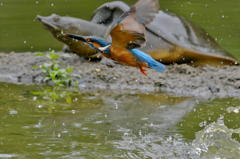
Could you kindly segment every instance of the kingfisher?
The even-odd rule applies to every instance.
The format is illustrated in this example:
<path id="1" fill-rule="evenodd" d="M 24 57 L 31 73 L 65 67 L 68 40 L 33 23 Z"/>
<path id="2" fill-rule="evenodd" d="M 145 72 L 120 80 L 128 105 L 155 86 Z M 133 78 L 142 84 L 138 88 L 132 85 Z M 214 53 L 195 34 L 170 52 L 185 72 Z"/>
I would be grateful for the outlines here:
<path id="1" fill-rule="evenodd" d="M 132 6 L 129 10 L 121 15 L 113 24 L 110 28 L 107 34 L 109 34 L 112 40 L 110 42 L 98 37 L 92 36 L 82 36 L 74 34 L 65 34 L 65 36 L 81 41 L 85 43 L 94 49 L 100 52 L 104 56 L 120 63 L 139 68 L 142 73 L 147 76 L 145 68 L 151 68 L 159 72 L 164 72 L 166 66 L 155 60 L 148 54 L 138 49 L 142 47 L 146 43 L 145 32 L 145 25 L 150 23 L 152 21 L 159 9 L 159 4 L 158 0 L 140 0 Z"/>

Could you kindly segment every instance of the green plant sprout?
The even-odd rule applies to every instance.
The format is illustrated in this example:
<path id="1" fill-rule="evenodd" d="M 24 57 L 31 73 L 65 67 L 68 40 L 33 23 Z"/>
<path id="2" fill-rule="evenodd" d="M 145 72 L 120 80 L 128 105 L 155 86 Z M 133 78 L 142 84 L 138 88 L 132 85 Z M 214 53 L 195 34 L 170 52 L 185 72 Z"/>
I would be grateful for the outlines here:
<path id="1" fill-rule="evenodd" d="M 61 58 L 61 56 L 53 51 L 49 52 L 51 53 L 46 54 L 40 53 L 35 56 L 40 56 L 47 57 L 48 61 L 38 66 L 34 66 L 35 69 L 40 69 L 44 76 L 43 82 L 47 83 L 52 81 L 54 85 L 51 87 L 46 88 L 45 87 L 43 91 L 32 92 L 33 95 L 41 97 L 42 99 L 50 101 L 49 106 L 49 110 L 51 113 L 54 108 L 55 110 L 54 103 L 55 103 L 59 101 L 63 102 L 64 101 L 68 104 L 72 104 L 73 102 L 73 97 L 76 91 L 76 89 L 78 85 L 78 81 L 72 79 L 73 75 L 73 68 L 69 66 L 65 67 L 65 65 L 61 63 L 60 64 L 59 58 Z M 72 86 L 74 87 L 69 87 Z"/>
<path id="2" fill-rule="evenodd" d="M 62 57 L 58 54 L 54 52 L 56 51 L 52 51 L 48 54 L 46 54 L 40 53 L 36 55 L 39 56 L 43 56 L 48 58 L 48 62 L 45 63 L 41 65 L 34 67 L 36 68 L 40 68 L 43 73 L 44 73 L 45 77 L 43 81 L 45 82 L 50 81 L 51 81 L 57 86 L 69 86 L 71 85 L 73 80 L 71 79 L 73 71 L 73 68 L 68 66 L 68 67 L 65 68 L 61 67 L 63 65 L 59 62 L 59 58 Z"/>

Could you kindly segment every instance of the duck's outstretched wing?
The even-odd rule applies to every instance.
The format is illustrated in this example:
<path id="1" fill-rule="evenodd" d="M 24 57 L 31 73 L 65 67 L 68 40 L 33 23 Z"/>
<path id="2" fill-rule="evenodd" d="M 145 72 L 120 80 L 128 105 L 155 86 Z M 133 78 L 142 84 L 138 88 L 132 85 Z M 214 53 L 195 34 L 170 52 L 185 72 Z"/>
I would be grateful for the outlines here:
<path id="1" fill-rule="evenodd" d="M 151 22 L 154 18 L 156 14 L 157 12 L 158 14 L 159 8 L 159 0 L 140 0 L 130 9 L 135 10 L 135 16 L 136 20 L 142 24 L 146 25 Z"/>
<path id="2" fill-rule="evenodd" d="M 112 38 L 112 44 L 113 46 L 117 46 L 124 47 L 130 49 L 141 47 L 145 42 L 146 41 L 145 36 L 145 25 L 151 22 L 155 16 L 159 9 L 159 5 L 158 0 L 139 0 L 136 4 L 132 6 L 128 12 L 126 12 L 119 18 L 114 22 L 111 28 L 110 34 Z"/>

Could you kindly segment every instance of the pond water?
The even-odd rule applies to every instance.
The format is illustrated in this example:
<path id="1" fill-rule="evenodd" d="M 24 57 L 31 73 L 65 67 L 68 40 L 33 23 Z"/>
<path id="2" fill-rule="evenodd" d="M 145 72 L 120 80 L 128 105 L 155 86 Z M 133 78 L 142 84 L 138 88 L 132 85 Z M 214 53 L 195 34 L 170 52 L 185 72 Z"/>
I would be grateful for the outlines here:
<path id="1" fill-rule="evenodd" d="M 221 158 L 238 159 L 240 155 L 240 120 L 239 116 L 240 108 L 240 100 L 231 98 L 223 99 L 216 99 L 212 101 L 201 101 L 187 97 L 175 97 L 160 93 L 152 94 L 123 94 L 115 92 L 101 92 L 86 94 L 77 93 L 75 102 L 71 104 L 67 104 L 62 101 L 51 104 L 51 109 L 48 101 L 39 98 L 32 95 L 32 91 L 42 90 L 41 86 L 26 86 L 0 83 L 0 158 L 16 158 L 20 159 L 33 158 L 78 158 L 87 159 L 92 158 L 96 159 L 113 158 L 123 159 L 150 158 L 157 159 L 161 158 L 166 159 L 198 159 Z"/>
<path id="2" fill-rule="evenodd" d="M 50 34 L 42 28 L 41 24 L 35 20 L 36 15 L 40 14 L 46 16 L 55 13 L 62 15 L 66 15 L 83 18 L 84 19 L 90 19 L 92 12 L 101 4 L 109 0 L 20 0 L 0 0 L 0 52 L 23 51 L 45 51 L 51 48 L 59 51 L 62 47 L 62 44 L 56 40 L 52 38 Z M 239 17 L 240 9 L 240 0 L 230 0 L 232 1 L 221 0 L 160 0 L 161 9 L 169 11 L 185 17 L 203 28 L 207 31 L 227 50 L 240 59 L 240 50 L 239 46 L 240 40 L 240 21 Z M 137 0 L 125 0 L 123 1 L 132 4 Z"/>

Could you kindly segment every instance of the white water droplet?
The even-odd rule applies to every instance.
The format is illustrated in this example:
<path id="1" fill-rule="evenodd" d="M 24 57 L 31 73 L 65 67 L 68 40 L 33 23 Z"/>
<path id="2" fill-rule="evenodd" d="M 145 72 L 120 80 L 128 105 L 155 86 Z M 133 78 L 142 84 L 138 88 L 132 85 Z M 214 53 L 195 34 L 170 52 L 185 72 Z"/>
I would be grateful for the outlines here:
<path id="1" fill-rule="evenodd" d="M 95 124 L 99 124 L 103 123 L 103 121 L 96 121 Z"/>
<path id="2" fill-rule="evenodd" d="M 41 122 L 39 122 L 39 123 L 34 125 L 34 128 L 41 128 L 42 126 Z"/>
<path id="3" fill-rule="evenodd" d="M 76 110 L 72 110 L 72 112 L 71 110 L 72 114 L 76 114 Z"/>
<path id="4" fill-rule="evenodd" d="M 89 135 L 93 136 L 96 136 L 96 133 L 92 133 Z"/>
<path id="5" fill-rule="evenodd" d="M 150 118 L 144 117 L 146 118 L 141 118 L 141 120 L 145 121 L 149 119 Z"/>
<path id="6" fill-rule="evenodd" d="M 54 3 L 49 4 L 51 5 L 52 8 L 54 5 Z"/>
<path id="7" fill-rule="evenodd" d="M 35 4 L 39 4 L 39 1 L 35 1 Z"/>
<path id="8" fill-rule="evenodd" d="M 142 136 L 142 132 L 143 131 L 139 130 L 139 136 Z"/>
<path id="9" fill-rule="evenodd" d="M 82 130 L 89 130 L 89 128 L 85 127 L 83 127 Z"/>
<path id="10" fill-rule="evenodd" d="M 36 107 L 40 109 L 43 108 L 43 104 L 42 106 L 41 104 Z"/>
<path id="11" fill-rule="evenodd" d="M 18 111 L 16 110 L 10 110 L 9 113 L 11 115 L 17 115 L 18 113 Z"/>
<path id="12" fill-rule="evenodd" d="M 18 156 L 14 154 L 0 154 L 0 158 L 14 158 Z"/>
<path id="13" fill-rule="evenodd" d="M 128 136 L 130 134 L 126 132 L 125 131 L 124 136 Z"/>
<path id="14" fill-rule="evenodd" d="M 115 109 L 117 110 L 119 108 L 118 103 L 113 104 L 115 105 Z"/>
<path id="15" fill-rule="evenodd" d="M 77 128 L 79 128 L 83 125 L 80 123 L 74 123 L 73 126 Z"/>
<path id="16" fill-rule="evenodd" d="M 28 42 L 26 40 L 22 42 L 25 44 Z"/>
<path id="17" fill-rule="evenodd" d="M 223 16 L 222 14 L 221 18 L 225 18 L 224 14 Z"/>

